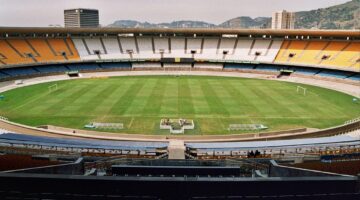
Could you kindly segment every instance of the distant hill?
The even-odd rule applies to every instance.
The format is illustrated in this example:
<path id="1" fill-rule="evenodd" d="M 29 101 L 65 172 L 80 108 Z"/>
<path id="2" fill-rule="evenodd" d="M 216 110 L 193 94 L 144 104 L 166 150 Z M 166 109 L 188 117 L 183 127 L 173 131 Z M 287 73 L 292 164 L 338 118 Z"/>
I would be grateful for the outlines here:
<path id="1" fill-rule="evenodd" d="M 326 8 L 323 8 L 315 10 L 298 12 L 294 15 L 296 16 L 295 28 L 300 29 L 360 29 L 360 0 L 353 0 L 346 3 Z M 234 18 L 217 25 L 201 21 L 176 21 L 169 23 L 157 23 L 142 22 L 131 20 L 119 20 L 107 26 L 112 27 L 135 28 L 214 28 L 218 27 L 225 28 L 271 28 L 271 17 L 261 17 L 253 18 L 246 16 L 242 16 L 240 17 Z"/>
<path id="2" fill-rule="evenodd" d="M 231 19 L 219 25 L 218 26 L 218 27 L 227 28 L 267 28 L 271 27 L 271 18 L 269 17 L 259 17 L 254 19 L 249 17 L 247 17 L 241 16 L 243 17 L 239 17 L 232 19 Z"/>
<path id="3" fill-rule="evenodd" d="M 198 21 L 176 21 L 169 23 L 161 23 L 157 24 L 146 22 L 142 22 L 130 20 L 119 20 L 114 22 L 114 23 L 109 25 L 109 27 L 114 27 L 133 28 L 209 28 L 216 27 L 216 25 L 210 23 Z"/>
<path id="4" fill-rule="evenodd" d="M 298 28 L 311 29 L 309 28 L 326 29 L 360 29 L 360 0 L 353 0 L 346 3 L 326 8 L 308 11 L 298 12 L 296 14 L 296 20 L 295 27 Z"/>

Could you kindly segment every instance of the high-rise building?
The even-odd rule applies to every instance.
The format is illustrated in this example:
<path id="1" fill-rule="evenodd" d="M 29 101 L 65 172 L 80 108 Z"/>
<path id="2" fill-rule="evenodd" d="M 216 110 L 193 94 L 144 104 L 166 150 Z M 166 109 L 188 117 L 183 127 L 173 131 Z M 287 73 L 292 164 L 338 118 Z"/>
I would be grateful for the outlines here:
<path id="1" fill-rule="evenodd" d="M 64 19 L 65 27 L 76 27 L 81 28 L 98 27 L 99 25 L 99 11 L 95 9 L 85 9 L 80 8 L 76 9 L 72 9 L 64 10 Z"/>
<path id="2" fill-rule="evenodd" d="M 273 13 L 272 18 L 272 29 L 294 29 L 295 19 L 295 13 L 291 12 L 287 12 L 286 10 L 281 10 L 283 11 L 275 12 Z"/>

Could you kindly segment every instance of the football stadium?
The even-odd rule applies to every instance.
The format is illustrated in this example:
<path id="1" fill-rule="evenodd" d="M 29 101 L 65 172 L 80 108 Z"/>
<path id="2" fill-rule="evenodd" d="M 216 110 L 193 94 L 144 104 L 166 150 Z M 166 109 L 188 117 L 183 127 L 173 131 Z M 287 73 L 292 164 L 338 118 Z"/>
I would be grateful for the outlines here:
<path id="1" fill-rule="evenodd" d="M 98 27 L 94 28 L 50 27 L 0 27 L 0 195 L 6 199 L 221 199 L 360 199 L 360 30 L 260 29 L 199 28 L 132 28 Z"/>

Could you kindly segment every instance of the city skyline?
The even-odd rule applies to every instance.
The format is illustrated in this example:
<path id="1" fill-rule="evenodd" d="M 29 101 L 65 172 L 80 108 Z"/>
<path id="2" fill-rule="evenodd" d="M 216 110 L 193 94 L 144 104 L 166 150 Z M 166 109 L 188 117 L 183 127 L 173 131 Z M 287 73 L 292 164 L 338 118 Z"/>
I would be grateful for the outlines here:
<path id="1" fill-rule="evenodd" d="M 35 26 L 64 25 L 63 13 L 64 9 L 77 8 L 90 8 L 99 10 L 100 18 L 100 24 L 106 26 L 117 20 L 137 20 L 143 22 L 147 21 L 153 23 L 170 22 L 180 20 L 190 20 L 203 21 L 216 24 L 219 24 L 227 20 L 241 16 L 260 17 L 271 17 L 272 12 L 285 9 L 292 12 L 303 11 L 327 7 L 343 3 L 350 0 L 320 0 L 316 1 L 308 0 L 293 0 L 290 5 L 286 0 L 195 0 L 184 0 L 180 1 L 172 0 L 138 0 L 132 1 L 118 0 L 106 0 L 106 2 L 99 0 L 60 0 L 56 1 L 38 0 L 0 0 L 0 26 Z M 11 17 L 15 12 L 17 17 Z"/>

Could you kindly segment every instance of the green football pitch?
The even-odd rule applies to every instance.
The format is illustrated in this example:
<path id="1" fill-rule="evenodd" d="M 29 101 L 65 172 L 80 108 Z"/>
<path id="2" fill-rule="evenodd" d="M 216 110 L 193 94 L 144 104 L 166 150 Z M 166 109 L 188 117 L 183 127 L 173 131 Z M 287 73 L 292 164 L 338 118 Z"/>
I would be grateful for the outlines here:
<path id="1" fill-rule="evenodd" d="M 193 76 L 131 76 L 96 79 L 79 79 L 47 83 L 23 87 L 2 93 L 5 97 L 0 103 L 0 115 L 8 118 L 12 121 L 33 126 L 45 125 L 47 124 L 72 128 L 84 129 L 84 125 L 93 122 L 124 123 L 124 129 L 117 131 L 122 133 L 157 134 L 170 134 L 168 130 L 159 130 L 159 121 L 164 118 L 182 118 L 195 120 L 195 129 L 186 131 L 185 135 L 220 134 L 238 134 L 246 131 L 228 131 L 229 124 L 262 124 L 268 127 L 267 131 L 282 130 L 305 127 L 324 128 L 342 124 L 346 121 L 360 116 L 360 104 L 352 101 L 354 97 L 342 93 L 322 88 L 306 85 L 299 85 L 307 89 L 306 95 L 296 91 L 298 84 L 267 80 L 221 77 Z M 49 86 L 57 84 L 57 89 L 49 90 Z"/>

